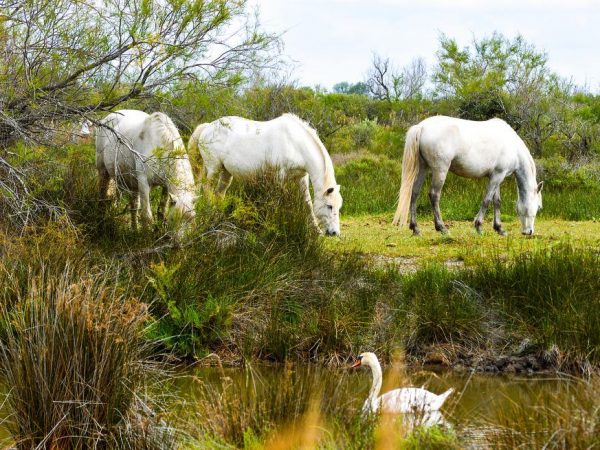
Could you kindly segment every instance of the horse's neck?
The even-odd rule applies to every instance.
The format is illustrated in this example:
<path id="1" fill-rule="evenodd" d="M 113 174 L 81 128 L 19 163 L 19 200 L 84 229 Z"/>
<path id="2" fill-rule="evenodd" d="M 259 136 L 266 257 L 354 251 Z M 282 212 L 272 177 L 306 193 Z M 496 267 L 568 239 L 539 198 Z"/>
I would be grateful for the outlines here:
<path id="1" fill-rule="evenodd" d="M 309 130 L 305 131 L 312 145 L 301 145 L 301 150 L 303 153 L 306 166 L 305 169 L 309 175 L 311 182 L 313 185 L 315 192 L 323 192 L 327 189 L 336 185 L 333 163 L 320 142 L 317 137 L 312 134 Z"/>
<path id="2" fill-rule="evenodd" d="M 520 197 L 524 197 L 528 193 L 536 189 L 536 173 L 535 164 L 530 154 L 526 148 L 525 148 L 520 151 L 518 156 L 519 160 L 519 164 L 515 173 Z"/>
<path id="3" fill-rule="evenodd" d="M 185 152 L 185 148 L 180 149 L 176 147 L 174 151 L 176 155 L 172 158 L 168 158 L 172 167 L 168 168 L 169 173 L 167 177 L 167 189 L 170 194 L 175 194 L 179 191 L 192 189 L 194 185 L 193 173 L 190 162 Z"/>

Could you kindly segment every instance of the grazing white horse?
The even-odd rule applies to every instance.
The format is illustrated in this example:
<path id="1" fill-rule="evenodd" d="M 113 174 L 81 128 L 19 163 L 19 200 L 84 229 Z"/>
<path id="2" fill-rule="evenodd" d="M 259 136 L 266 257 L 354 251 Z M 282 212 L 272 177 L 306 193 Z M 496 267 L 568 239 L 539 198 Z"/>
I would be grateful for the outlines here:
<path id="1" fill-rule="evenodd" d="M 130 203 L 132 227 L 137 228 L 137 214 L 141 204 L 141 213 L 143 224 L 148 225 L 153 222 L 150 200 L 150 191 L 152 187 L 159 186 L 163 189 L 158 215 L 162 216 L 170 197 L 171 205 L 169 216 L 194 217 L 195 186 L 192 169 L 184 144 L 176 127 L 168 116 L 159 112 L 150 114 L 135 110 L 121 110 L 110 114 L 102 120 L 96 136 L 96 166 L 98 171 L 100 196 L 103 201 L 107 199 L 110 179 L 116 180 L 117 185 L 130 193 Z"/>
<path id="2" fill-rule="evenodd" d="M 314 129 L 293 114 L 285 114 L 277 118 L 266 122 L 255 121 L 233 116 L 221 118 L 210 123 L 198 125 L 191 137 L 188 146 L 190 152 L 198 148 L 202 157 L 208 181 L 210 182 L 219 174 L 219 182 L 216 190 L 221 196 L 227 190 L 234 176 L 244 178 L 264 170 L 269 167 L 278 168 L 282 177 L 296 178 L 309 206 L 314 223 L 318 226 L 317 217 L 327 235 L 340 235 L 339 211 L 342 205 L 340 186 L 336 183 L 333 165 L 329 155 Z M 309 179 L 312 184 L 315 197 L 312 203 L 309 188 Z"/>
<path id="3" fill-rule="evenodd" d="M 416 236 L 420 233 L 416 220 L 416 209 L 417 199 L 425 178 L 427 167 L 432 170 L 432 180 L 429 195 L 433 209 L 436 230 L 443 232 L 447 231 L 442 219 L 439 207 L 441 193 L 448 171 L 467 178 L 489 178 L 489 182 L 479 211 L 473 224 L 479 233 L 490 201 L 494 203 L 494 218 L 493 227 L 501 235 L 505 234 L 500 221 L 500 185 L 504 178 L 514 173 L 516 177 L 518 189 L 517 211 L 520 218 L 522 235 L 532 235 L 534 231 L 534 223 L 537 212 L 542 206 L 542 183 L 537 184 L 535 163 L 524 142 L 506 122 L 497 118 L 486 121 L 472 121 L 442 116 L 433 116 L 408 129 L 406 137 L 402 168 L 402 179 L 398 205 L 393 221 L 394 225 L 402 226 L 406 224 L 410 211 L 410 228 Z"/>

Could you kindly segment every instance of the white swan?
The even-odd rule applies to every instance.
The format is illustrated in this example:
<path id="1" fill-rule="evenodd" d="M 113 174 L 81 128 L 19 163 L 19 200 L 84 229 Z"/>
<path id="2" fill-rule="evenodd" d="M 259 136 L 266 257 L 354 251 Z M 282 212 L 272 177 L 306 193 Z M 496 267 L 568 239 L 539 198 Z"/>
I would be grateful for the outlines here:
<path id="1" fill-rule="evenodd" d="M 382 384 L 382 372 L 380 364 L 375 354 L 370 352 L 366 352 L 359 355 L 354 363 L 351 367 L 366 366 L 370 367 L 373 375 L 373 383 L 367 399 L 363 407 L 363 413 L 375 412 L 381 407 L 384 413 L 396 413 L 429 414 L 437 412 L 454 389 L 450 388 L 445 392 L 439 395 L 433 393 L 421 388 L 401 388 L 390 391 L 378 397 Z"/>

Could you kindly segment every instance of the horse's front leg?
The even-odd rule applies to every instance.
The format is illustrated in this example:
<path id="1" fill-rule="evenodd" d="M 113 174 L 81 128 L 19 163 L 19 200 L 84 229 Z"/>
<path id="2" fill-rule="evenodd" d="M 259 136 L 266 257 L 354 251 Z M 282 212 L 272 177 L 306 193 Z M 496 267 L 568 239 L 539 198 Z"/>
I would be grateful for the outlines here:
<path id="1" fill-rule="evenodd" d="M 487 188 L 482 201 L 480 209 L 474 220 L 474 225 L 477 232 L 481 234 L 482 230 L 481 228 L 489 205 L 494 198 L 496 192 L 499 191 L 499 187 L 500 183 L 504 177 L 503 174 L 493 174 L 490 178 Z M 494 227 L 496 229 L 495 224 Z"/>
<path id="2" fill-rule="evenodd" d="M 137 230 L 138 224 L 137 217 L 138 219 L 138 212 L 140 204 L 139 195 L 138 191 L 131 191 L 129 194 L 129 206 L 131 218 L 131 226 L 133 230 Z"/>
<path id="3" fill-rule="evenodd" d="M 153 217 L 151 208 L 150 195 L 150 187 L 146 179 L 138 179 L 138 188 L 140 204 L 141 216 L 142 221 L 144 227 L 150 227 L 153 223 Z"/>
<path id="4" fill-rule="evenodd" d="M 431 188 L 429 194 L 430 200 L 433 208 L 435 229 L 443 234 L 447 234 L 447 228 L 443 222 L 439 205 L 441 196 L 441 192 L 444 185 L 447 174 L 447 170 L 438 170 L 432 169 L 432 177 Z"/>
<path id="5" fill-rule="evenodd" d="M 165 218 L 165 214 L 166 212 L 169 199 L 168 190 L 165 186 L 164 188 L 163 186 L 160 199 L 157 211 L 157 218 L 158 222 L 163 222 Z"/>
<path id="6" fill-rule="evenodd" d="M 308 206 L 312 220 L 313 224 L 320 234 L 322 234 L 318 221 L 315 214 L 310 193 L 309 184 L 309 175 L 307 174 L 299 179 L 299 186 L 300 190 L 303 195 L 304 199 Z"/>

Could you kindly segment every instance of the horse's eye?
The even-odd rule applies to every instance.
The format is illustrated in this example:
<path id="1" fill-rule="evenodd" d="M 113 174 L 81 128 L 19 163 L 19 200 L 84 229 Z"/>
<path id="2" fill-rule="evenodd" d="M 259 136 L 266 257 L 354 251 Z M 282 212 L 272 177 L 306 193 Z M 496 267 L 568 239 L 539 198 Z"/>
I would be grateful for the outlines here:
<path id="1" fill-rule="evenodd" d="M 327 207 L 331 212 L 333 210 L 333 206 L 331 205 L 327 205 Z"/>

